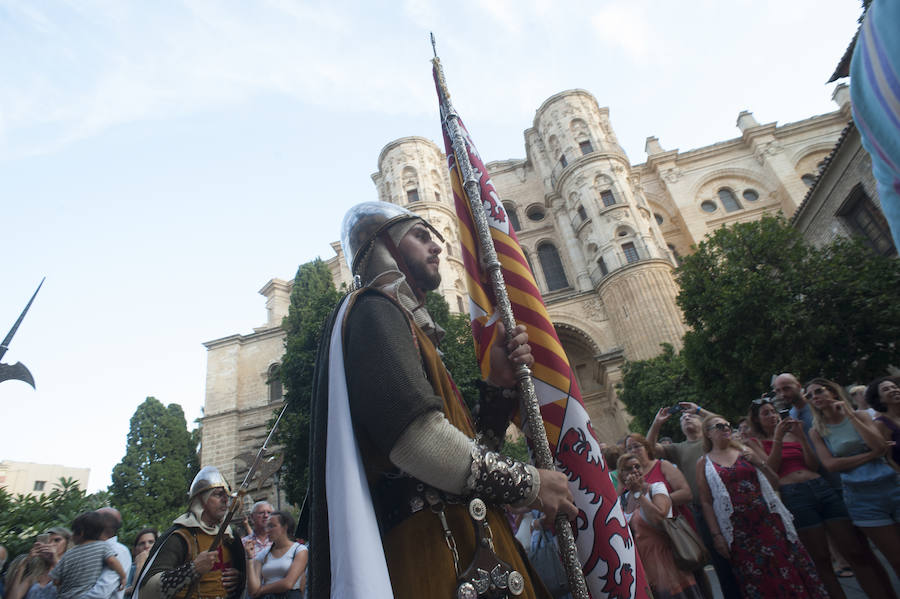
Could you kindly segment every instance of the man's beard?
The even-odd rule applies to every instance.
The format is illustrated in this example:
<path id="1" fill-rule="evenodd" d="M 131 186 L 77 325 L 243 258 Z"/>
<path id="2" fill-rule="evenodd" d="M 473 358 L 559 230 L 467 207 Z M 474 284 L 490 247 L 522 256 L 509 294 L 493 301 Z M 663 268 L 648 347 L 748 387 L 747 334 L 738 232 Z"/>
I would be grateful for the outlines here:
<path id="1" fill-rule="evenodd" d="M 432 291 L 439 287 L 441 280 L 441 276 L 439 271 L 433 273 L 429 272 L 427 262 L 417 263 L 408 264 L 410 274 L 414 280 L 412 282 L 422 291 Z"/>

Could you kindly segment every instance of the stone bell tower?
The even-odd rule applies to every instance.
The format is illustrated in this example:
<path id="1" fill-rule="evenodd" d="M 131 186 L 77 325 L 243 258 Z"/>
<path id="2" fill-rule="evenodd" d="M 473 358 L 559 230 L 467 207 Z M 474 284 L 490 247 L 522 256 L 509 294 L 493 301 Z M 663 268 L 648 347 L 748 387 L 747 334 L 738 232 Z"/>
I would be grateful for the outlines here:
<path id="1" fill-rule="evenodd" d="M 679 349 L 685 329 L 681 313 L 675 302 L 677 287 L 673 277 L 673 260 L 646 200 L 636 188 L 629 160 L 618 143 L 609 121 L 608 109 L 599 107 L 593 96 L 584 90 L 571 90 L 551 96 L 537 111 L 532 128 L 525 132 L 529 154 L 543 178 L 546 206 L 553 214 L 576 273 L 576 286 L 579 291 L 595 290 L 600 296 L 617 339 L 621 342 L 625 357 L 630 360 L 646 359 L 659 354 L 659 343 L 667 342 Z"/>
<path id="2" fill-rule="evenodd" d="M 442 150 L 430 140 L 422 137 L 404 137 L 388 143 L 382 150 L 378 159 L 378 171 L 372 175 L 380 200 L 402 206 L 420 215 L 442 233 L 445 241 L 440 263 L 441 285 L 436 291 L 445 297 L 452 312 L 467 313 L 467 292 L 465 286 L 464 267 L 460 256 L 458 232 L 446 160 Z"/>

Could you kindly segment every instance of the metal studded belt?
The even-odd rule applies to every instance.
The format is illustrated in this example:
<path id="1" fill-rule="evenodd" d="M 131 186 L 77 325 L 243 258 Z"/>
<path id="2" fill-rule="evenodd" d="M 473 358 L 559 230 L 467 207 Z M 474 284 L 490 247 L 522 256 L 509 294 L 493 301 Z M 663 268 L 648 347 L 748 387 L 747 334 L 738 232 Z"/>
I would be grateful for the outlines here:
<path id="1" fill-rule="evenodd" d="M 435 498 L 443 504 L 464 504 L 467 499 L 434 488 L 418 480 L 402 474 L 389 474 L 384 476 L 373 486 L 372 497 L 382 535 L 388 532 L 411 516 L 421 511 L 435 502 Z"/>

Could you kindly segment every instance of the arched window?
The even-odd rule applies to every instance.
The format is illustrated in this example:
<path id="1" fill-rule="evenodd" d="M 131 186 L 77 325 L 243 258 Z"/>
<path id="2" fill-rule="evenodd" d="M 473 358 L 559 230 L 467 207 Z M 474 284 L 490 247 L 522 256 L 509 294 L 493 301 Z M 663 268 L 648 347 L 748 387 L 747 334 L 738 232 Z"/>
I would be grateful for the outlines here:
<path id="1" fill-rule="evenodd" d="M 675 260 L 677 265 L 682 265 L 682 258 L 676 249 L 674 245 L 670 244 L 666 244 L 668 248 Z"/>
<path id="2" fill-rule="evenodd" d="M 560 256 L 555 246 L 550 243 L 542 243 L 538 248 L 538 255 L 549 291 L 552 291 L 568 287 L 568 283 Z"/>
<path id="3" fill-rule="evenodd" d="M 458 309 L 461 314 L 465 314 L 466 312 L 464 307 L 464 303 L 462 297 L 458 296 L 457 295 L 457 299 Z"/>
<path id="4" fill-rule="evenodd" d="M 616 203 L 615 198 L 613 194 L 610 190 L 605 190 L 600 193 L 602 202 L 604 207 L 608 207 L 613 205 Z"/>
<path id="5" fill-rule="evenodd" d="M 730 212 L 739 210 L 742 208 L 735 195 L 729 188 L 721 188 L 718 192 L 718 196 L 726 212 Z"/>
<path id="6" fill-rule="evenodd" d="M 578 206 L 577 211 L 578 214 L 581 222 L 585 222 L 588 218 L 585 208 L 582 206 Z"/>
<path id="7" fill-rule="evenodd" d="M 414 203 L 419 201 L 418 189 L 414 188 L 407 190 L 407 199 L 408 203 Z"/>
<path id="8" fill-rule="evenodd" d="M 517 232 L 520 231 L 520 225 L 516 209 L 514 205 L 508 202 L 502 204 L 506 212 L 510 222 L 512 229 Z"/>
<path id="9" fill-rule="evenodd" d="M 523 249 L 523 254 L 525 258 L 528 265 L 528 267 L 534 277 L 534 270 L 529 253 Z"/>
<path id="10" fill-rule="evenodd" d="M 600 270 L 602 276 L 606 276 L 609 272 L 608 268 L 603 257 L 601 255 L 601 257 L 597 259 L 597 264 Z"/>
<path id="11" fill-rule="evenodd" d="M 634 243 L 628 242 L 621 245 L 627 262 L 627 263 L 631 263 L 639 261 L 639 255 Z"/>
<path id="12" fill-rule="evenodd" d="M 267 375 L 267 383 L 269 387 L 268 395 L 269 403 L 281 401 L 283 397 L 283 390 L 280 372 L 280 364 L 275 363 L 268 368 Z"/>

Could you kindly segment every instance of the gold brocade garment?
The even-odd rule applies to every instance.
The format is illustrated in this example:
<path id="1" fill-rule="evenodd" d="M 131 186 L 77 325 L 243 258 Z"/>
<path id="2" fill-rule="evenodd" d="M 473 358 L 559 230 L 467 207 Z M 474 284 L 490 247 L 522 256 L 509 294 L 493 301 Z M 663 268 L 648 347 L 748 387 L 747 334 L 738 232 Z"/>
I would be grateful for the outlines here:
<path id="1" fill-rule="evenodd" d="M 456 597 L 457 578 L 451 553 L 443 536 L 443 530 L 437 516 L 427 508 L 408 518 L 385 534 L 382 539 L 395 599 L 447 598 Z M 468 411 L 455 391 L 455 387 L 433 344 L 422 330 L 414 326 L 416 336 L 426 374 L 436 394 L 443 398 L 443 410 L 449 422 L 471 437 L 475 435 Z M 523 575 L 526 582 L 524 592 L 519 596 L 525 599 L 552 598 L 520 551 L 511 531 L 503 510 L 499 506 L 489 504 L 487 517 L 492 533 L 495 553 Z M 465 505 L 446 505 L 445 514 L 459 552 L 460 570 L 467 569 L 474 555 L 475 535 L 472 520 Z"/>

